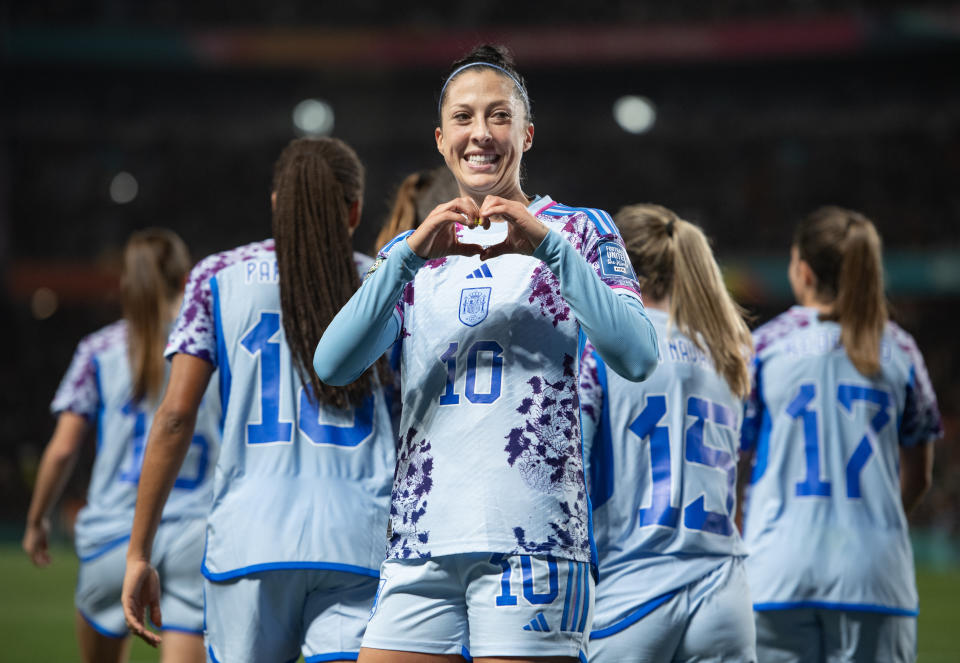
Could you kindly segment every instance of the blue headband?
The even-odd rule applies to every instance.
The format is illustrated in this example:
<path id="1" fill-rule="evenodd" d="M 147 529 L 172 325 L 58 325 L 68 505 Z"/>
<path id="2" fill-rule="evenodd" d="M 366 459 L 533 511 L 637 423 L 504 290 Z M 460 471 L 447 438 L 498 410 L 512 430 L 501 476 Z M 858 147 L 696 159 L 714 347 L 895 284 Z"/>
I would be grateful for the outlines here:
<path id="1" fill-rule="evenodd" d="M 438 116 L 441 112 L 442 104 L 446 88 L 452 79 L 465 70 L 472 67 L 481 66 L 488 67 L 500 71 L 512 80 L 515 84 L 525 105 L 525 109 L 529 112 L 529 101 L 525 90 L 517 78 L 503 67 L 487 62 L 474 62 L 463 65 L 452 72 L 445 82 L 441 90 L 438 105 Z"/>

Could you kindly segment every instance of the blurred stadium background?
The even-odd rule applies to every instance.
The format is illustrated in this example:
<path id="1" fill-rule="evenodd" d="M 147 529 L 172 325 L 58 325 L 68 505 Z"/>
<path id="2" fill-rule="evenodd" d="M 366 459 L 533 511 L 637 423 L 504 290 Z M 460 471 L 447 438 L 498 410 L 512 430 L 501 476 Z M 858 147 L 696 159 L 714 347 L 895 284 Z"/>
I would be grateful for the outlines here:
<path id="1" fill-rule="evenodd" d="M 737 298 L 762 322 L 792 303 L 785 273 L 792 225 L 821 203 L 860 209 L 875 221 L 885 240 L 888 292 L 898 321 L 914 334 L 926 357 L 944 417 L 947 438 L 937 445 L 934 489 L 912 519 L 921 578 L 921 661 L 957 660 L 949 631 L 924 626 L 958 613 L 943 597 L 960 589 L 960 421 L 960 314 L 960 3 L 919 0 L 646 1 L 486 3 L 281 0 L 240 0 L 228 4 L 170 0 L 21 0 L 0 7 L 0 343 L 0 591 L 5 607 L 0 628 L 17 639 L 72 642 L 71 599 L 74 562 L 61 550 L 61 570 L 44 578 L 58 598 L 47 606 L 40 579 L 16 553 L 36 466 L 54 424 L 46 408 L 80 337 L 118 317 L 118 255 L 130 231 L 153 225 L 169 226 L 186 238 L 195 258 L 270 235 L 268 192 L 273 158 L 296 134 L 331 133 L 354 145 L 369 170 L 363 223 L 354 240 L 368 253 L 395 187 L 408 172 L 441 164 L 432 140 L 437 90 L 447 64 L 477 42 L 492 40 L 509 44 L 529 82 L 536 125 L 535 147 L 525 156 L 528 192 L 615 211 L 627 203 L 649 201 L 667 205 L 706 229 Z M 67 544 L 70 519 L 82 503 L 87 471 L 80 467 L 57 515 L 60 540 Z M 34 636 L 18 629 L 33 618 L 53 620 Z M 16 610 L 29 593 L 39 604 Z M 71 660 L 54 649 L 47 660 Z"/>

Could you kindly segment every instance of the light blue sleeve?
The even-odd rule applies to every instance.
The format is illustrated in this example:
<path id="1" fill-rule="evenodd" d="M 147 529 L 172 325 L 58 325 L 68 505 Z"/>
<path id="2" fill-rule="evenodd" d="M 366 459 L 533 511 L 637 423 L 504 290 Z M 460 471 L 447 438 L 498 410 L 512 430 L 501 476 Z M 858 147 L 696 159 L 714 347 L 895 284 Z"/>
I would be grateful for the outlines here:
<path id="1" fill-rule="evenodd" d="M 657 367 L 659 355 L 656 332 L 639 300 L 630 295 L 620 295 L 602 281 L 591 265 L 557 232 L 550 230 L 533 255 L 545 262 L 560 281 L 561 294 L 573 311 L 586 335 L 606 364 L 621 376 L 634 382 L 643 380 L 650 376 Z M 628 344 L 624 339 L 635 339 Z"/>
<path id="2" fill-rule="evenodd" d="M 331 322 L 317 346 L 314 357 L 314 369 L 322 382 L 341 387 L 352 382 L 389 349 L 399 336 L 402 320 L 398 304 L 404 287 L 426 261 L 414 253 L 405 240 L 397 242 L 380 265 L 373 268 L 359 289 Z"/>

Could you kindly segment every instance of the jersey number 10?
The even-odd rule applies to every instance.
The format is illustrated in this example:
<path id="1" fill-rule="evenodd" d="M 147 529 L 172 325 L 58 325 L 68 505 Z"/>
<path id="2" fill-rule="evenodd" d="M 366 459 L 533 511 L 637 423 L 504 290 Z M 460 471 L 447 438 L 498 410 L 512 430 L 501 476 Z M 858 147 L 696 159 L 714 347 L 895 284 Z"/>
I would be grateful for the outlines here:
<path id="1" fill-rule="evenodd" d="M 259 321 L 240 340 L 241 345 L 252 357 L 260 357 L 260 421 L 246 424 L 248 444 L 289 444 L 293 442 L 294 429 L 293 421 L 280 421 L 281 367 L 281 349 L 279 340 L 275 339 L 281 328 L 280 314 L 275 312 L 262 312 Z M 307 387 L 302 387 L 299 393 L 298 430 L 316 445 L 331 445 L 345 447 L 355 447 L 371 435 L 373 428 L 374 404 L 373 396 L 368 396 L 354 412 L 354 424 L 350 426 L 320 424 L 321 407 L 308 396 Z"/>

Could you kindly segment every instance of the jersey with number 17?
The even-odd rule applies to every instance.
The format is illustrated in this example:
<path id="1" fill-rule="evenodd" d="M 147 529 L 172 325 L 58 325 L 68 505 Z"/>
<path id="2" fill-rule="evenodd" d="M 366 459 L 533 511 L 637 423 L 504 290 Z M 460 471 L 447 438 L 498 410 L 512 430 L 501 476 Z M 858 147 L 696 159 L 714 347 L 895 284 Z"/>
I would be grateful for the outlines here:
<path id="1" fill-rule="evenodd" d="M 823 319 L 815 309 L 795 306 L 755 331 L 754 388 L 748 401 L 743 431 L 743 448 L 756 450 L 745 521 L 748 576 L 757 611 L 810 606 L 901 615 L 918 614 L 912 554 L 900 492 L 900 447 L 927 443 L 943 434 L 936 399 L 921 355 L 912 337 L 897 325 L 888 322 L 882 338 L 879 374 L 867 378 L 856 370 L 840 342 L 840 325 Z"/>
<path id="2" fill-rule="evenodd" d="M 384 550 L 390 489 L 395 461 L 394 433 L 383 389 L 378 386 L 360 405 L 344 410 L 316 403 L 294 369 L 281 318 L 278 265 L 272 239 L 209 256 L 195 267 L 188 281 L 182 310 L 167 346 L 167 354 L 184 353 L 204 359 L 219 368 L 223 413 L 223 445 L 217 467 L 213 506 L 209 515 L 203 574 L 210 580 L 221 581 L 263 570 L 290 569 L 330 569 L 377 577 Z M 358 269 L 370 262 L 355 255 Z"/>

